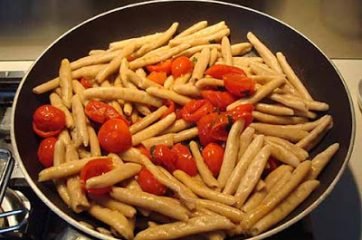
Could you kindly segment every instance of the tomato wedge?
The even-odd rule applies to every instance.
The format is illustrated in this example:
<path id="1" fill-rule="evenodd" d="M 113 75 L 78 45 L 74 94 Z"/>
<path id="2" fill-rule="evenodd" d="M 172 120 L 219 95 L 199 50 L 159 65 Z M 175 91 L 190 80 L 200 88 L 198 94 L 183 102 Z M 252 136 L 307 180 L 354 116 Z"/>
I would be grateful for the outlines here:
<path id="1" fill-rule="evenodd" d="M 168 171 L 172 173 L 176 168 L 177 156 L 177 154 L 170 149 L 167 145 L 163 144 L 159 144 L 154 147 L 151 148 L 151 152 L 152 160 L 154 163 L 154 164 L 159 165 L 165 167 Z"/>
<path id="2" fill-rule="evenodd" d="M 196 163 L 188 147 L 187 147 L 180 143 L 177 143 L 177 144 L 173 146 L 171 150 L 177 154 L 177 159 L 175 167 L 180 170 L 184 171 L 186 173 L 191 176 L 195 176 L 198 172 L 197 168 Z"/>
<path id="3" fill-rule="evenodd" d="M 49 137 L 42 140 L 38 148 L 38 149 L 37 153 L 39 162 L 45 167 L 47 168 L 53 166 L 54 150 L 55 143 L 57 142 L 57 138 L 53 137 Z"/>
<path id="4" fill-rule="evenodd" d="M 227 106 L 237 100 L 236 99 L 236 98 L 231 95 L 230 93 L 223 91 L 208 90 L 205 90 L 201 91 L 201 94 L 204 99 L 206 99 L 211 102 L 212 105 L 220 109 L 221 110 L 225 110 Z"/>
<path id="5" fill-rule="evenodd" d="M 185 105 L 184 106 L 181 110 L 181 115 L 184 120 L 191 122 L 197 122 L 201 117 L 210 113 L 214 111 L 214 107 L 213 106 L 209 101 L 205 99 L 200 99 L 202 100 L 192 100 Z"/>
<path id="6" fill-rule="evenodd" d="M 219 174 L 220 170 L 223 161 L 224 153 L 224 149 L 218 144 L 214 143 L 210 143 L 203 149 L 202 154 L 203 158 L 206 164 L 215 177 Z"/>
<path id="7" fill-rule="evenodd" d="M 224 83 L 226 90 L 236 97 L 248 97 L 255 93 L 255 81 L 252 79 L 247 77 L 247 76 L 237 73 L 228 73 L 223 76 Z"/>
<path id="8" fill-rule="evenodd" d="M 158 181 L 151 172 L 144 167 L 143 167 L 139 173 L 138 174 L 137 181 L 142 189 L 144 191 L 152 194 L 159 195 L 164 195 L 166 192 L 167 188 Z"/>
<path id="9" fill-rule="evenodd" d="M 164 72 L 160 72 L 154 71 L 152 72 L 146 77 L 152 81 L 161 85 L 163 85 L 165 81 L 167 78 L 167 74 Z"/>
<path id="10" fill-rule="evenodd" d="M 163 103 L 165 105 L 168 107 L 167 111 L 162 114 L 161 118 L 163 118 L 172 113 L 175 112 L 175 103 L 173 101 L 169 100 L 164 100 Z"/>
<path id="11" fill-rule="evenodd" d="M 95 100 L 91 100 L 85 107 L 85 112 L 88 117 L 89 118 L 93 121 L 102 124 L 108 120 L 111 119 L 120 119 L 124 121 L 127 125 L 129 125 L 128 121 L 121 116 L 113 107 L 103 102 Z"/>
<path id="12" fill-rule="evenodd" d="M 127 125 L 123 120 L 115 118 L 117 119 L 111 119 L 107 121 L 103 124 L 99 130 L 98 134 L 98 138 L 101 148 L 108 152 L 117 153 L 121 153 L 129 149 L 132 145 L 132 137 Z"/>
<path id="13" fill-rule="evenodd" d="M 206 70 L 205 73 L 206 74 L 218 79 L 223 79 L 223 77 L 225 74 L 234 73 L 239 74 L 243 76 L 246 76 L 245 72 L 241 69 L 237 67 L 227 65 L 219 64 L 215 64 Z"/>
<path id="14" fill-rule="evenodd" d="M 112 159 L 110 158 L 102 158 L 98 159 L 95 159 L 88 162 L 82 169 L 80 175 L 80 179 L 82 188 L 90 194 L 100 195 L 103 194 L 107 193 L 111 191 L 111 187 L 97 188 L 93 188 L 87 189 L 86 186 L 86 181 L 90 178 L 101 175 L 112 170 L 113 166 Z"/>
<path id="15" fill-rule="evenodd" d="M 45 138 L 58 135 L 64 128 L 65 126 L 65 115 L 63 111 L 51 105 L 42 105 L 36 109 L 33 115 L 33 120 L 32 124 L 34 132 L 41 137 Z"/>
<path id="16" fill-rule="evenodd" d="M 212 126 L 209 134 L 211 135 L 214 140 L 219 141 L 226 141 L 230 130 L 234 121 L 231 116 L 226 114 L 227 113 L 220 113 L 216 118 Z"/>
<path id="17" fill-rule="evenodd" d="M 157 64 L 151 65 L 146 66 L 147 71 L 151 73 L 152 72 L 163 72 L 167 74 L 168 76 L 171 72 L 171 70 L 172 60 L 170 59 L 163 61 Z"/>
<path id="18" fill-rule="evenodd" d="M 181 56 L 176 58 L 172 61 L 171 69 L 172 75 L 176 78 L 188 73 L 190 73 L 193 69 L 193 64 L 191 60 L 187 57 L 185 56 Z"/>
<path id="19" fill-rule="evenodd" d="M 83 77 L 83 78 L 80 79 L 80 82 L 85 89 L 92 88 L 92 86 L 91 82 L 87 79 Z"/>

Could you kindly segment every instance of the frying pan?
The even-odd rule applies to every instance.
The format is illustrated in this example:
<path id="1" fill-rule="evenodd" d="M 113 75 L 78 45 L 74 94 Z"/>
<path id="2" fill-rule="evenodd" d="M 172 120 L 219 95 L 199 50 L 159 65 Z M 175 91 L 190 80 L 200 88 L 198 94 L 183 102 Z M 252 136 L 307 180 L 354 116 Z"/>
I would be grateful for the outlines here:
<path id="1" fill-rule="evenodd" d="M 267 15 L 251 9 L 232 4 L 213 1 L 154 1 L 121 7 L 99 15 L 80 24 L 63 35 L 45 50 L 22 81 L 16 95 L 13 108 L 11 136 L 14 147 L 14 153 L 31 187 L 47 206 L 71 225 L 93 237 L 102 238 L 107 237 L 81 225 L 78 221 L 84 221 L 97 226 L 102 224 L 85 214 L 75 214 L 63 204 L 52 183 L 37 183 L 38 174 L 42 167 L 38 162 L 36 152 L 39 140 L 32 131 L 32 115 L 37 106 L 48 102 L 48 94 L 38 96 L 32 93 L 32 88 L 58 75 L 58 66 L 62 58 L 73 60 L 86 55 L 89 50 L 107 48 L 109 42 L 141 35 L 157 32 L 167 28 L 172 22 L 177 21 L 185 28 L 200 20 L 208 20 L 209 24 L 225 20 L 231 30 L 231 42 L 246 41 L 246 33 L 252 30 L 273 52 L 282 51 L 287 57 L 289 62 L 315 99 L 328 102 L 330 106 L 329 114 L 334 117 L 334 127 L 324 138 L 322 142 L 310 153 L 312 157 L 332 143 L 339 142 L 340 148 L 336 155 L 319 177 L 321 184 L 317 190 L 285 219 L 272 229 L 258 236 L 250 239 L 261 239 L 272 235 L 286 228 L 299 220 L 316 208 L 330 193 L 337 182 L 346 166 L 352 150 L 355 132 L 355 123 L 352 102 L 344 81 L 334 66 L 316 45 L 301 34 L 289 26 Z M 245 239 L 240 236 L 232 239 Z"/>

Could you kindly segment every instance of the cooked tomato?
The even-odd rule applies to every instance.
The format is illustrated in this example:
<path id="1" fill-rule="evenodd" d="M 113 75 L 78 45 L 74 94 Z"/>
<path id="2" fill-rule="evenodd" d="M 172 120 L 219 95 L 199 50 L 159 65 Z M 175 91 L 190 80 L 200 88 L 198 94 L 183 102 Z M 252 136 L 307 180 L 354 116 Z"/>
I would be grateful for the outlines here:
<path id="1" fill-rule="evenodd" d="M 143 167 L 139 173 L 138 174 L 137 181 L 142 189 L 144 191 L 152 194 L 159 195 L 164 195 L 166 192 L 166 187 L 159 182 L 150 171 Z"/>
<path id="2" fill-rule="evenodd" d="M 123 120 L 128 126 L 128 121 L 121 116 L 113 107 L 103 102 L 95 100 L 93 100 L 88 102 L 88 103 L 85 107 L 85 112 L 88 117 L 93 121 L 102 124 L 108 120 L 111 119 L 119 119 Z"/>
<path id="3" fill-rule="evenodd" d="M 151 152 L 152 160 L 156 165 L 159 165 L 165 167 L 168 171 L 172 173 L 176 168 L 175 166 L 177 161 L 177 155 L 175 152 L 171 151 L 167 145 L 163 144 L 159 144 L 151 148 Z"/>
<path id="4" fill-rule="evenodd" d="M 211 135 L 210 133 L 213 125 L 218 115 L 218 113 L 210 113 L 212 114 L 208 114 L 200 118 L 200 119 L 197 123 L 198 133 L 199 139 L 202 145 L 205 146 L 209 143 L 214 141 L 214 139 Z"/>
<path id="5" fill-rule="evenodd" d="M 152 159 L 152 157 L 150 151 L 143 145 L 141 144 L 136 147 L 139 151 L 140 150 L 141 153 L 146 156 L 150 159 Z"/>
<path id="6" fill-rule="evenodd" d="M 245 72 L 241 69 L 237 67 L 227 65 L 219 64 L 215 64 L 206 70 L 205 73 L 206 74 L 218 79 L 223 79 L 223 77 L 225 74 L 234 73 L 246 76 Z"/>
<path id="7" fill-rule="evenodd" d="M 185 105 L 184 106 L 181 110 L 181 115 L 184 120 L 191 122 L 197 122 L 201 117 L 210 113 L 214 110 L 213 106 L 208 100 L 204 99 L 199 99 L 201 100 L 192 100 Z"/>
<path id="8" fill-rule="evenodd" d="M 197 175 L 198 172 L 197 169 L 196 163 L 188 147 L 187 147 L 180 143 L 178 143 L 172 147 L 172 151 L 176 153 L 177 154 L 176 169 L 182 170 L 183 171 L 187 173 L 188 175 L 193 176 Z"/>
<path id="9" fill-rule="evenodd" d="M 150 72 L 163 72 L 167 74 L 168 76 L 171 72 L 171 70 L 172 60 L 170 59 L 163 61 L 157 64 L 145 66 L 149 73 Z"/>
<path id="10" fill-rule="evenodd" d="M 98 176 L 103 174 L 112 170 L 113 166 L 112 159 L 110 158 L 106 158 L 100 159 L 102 158 L 98 159 L 95 159 L 88 162 L 82 169 L 80 175 L 81 184 L 83 189 L 89 193 L 92 194 L 98 195 L 107 193 L 111 191 L 111 187 L 97 188 L 86 189 L 86 181 L 90 178 Z"/>
<path id="11" fill-rule="evenodd" d="M 108 152 L 118 153 L 122 153 L 128 149 L 132 146 L 132 139 L 131 134 L 126 123 L 123 120 L 115 118 L 117 119 L 112 119 L 108 120 L 103 124 L 99 130 L 98 134 L 98 138 L 101 148 Z"/>
<path id="12" fill-rule="evenodd" d="M 175 112 L 175 103 L 173 101 L 169 100 L 165 100 L 163 101 L 164 105 L 166 105 L 168 107 L 167 111 L 162 114 L 161 118 L 163 118 L 170 114 L 171 113 Z"/>
<path id="13" fill-rule="evenodd" d="M 240 119 L 244 119 L 245 121 L 245 126 L 247 126 L 251 123 L 253 119 L 252 112 L 254 110 L 254 106 L 251 104 L 242 104 L 226 112 L 226 114 L 230 115 L 232 117 L 233 121 L 236 121 Z"/>
<path id="14" fill-rule="evenodd" d="M 58 135 L 64 128 L 65 126 L 65 115 L 63 111 L 51 105 L 42 105 L 36 109 L 33 115 L 33 129 L 35 133 L 41 137 L 45 138 Z"/>
<path id="15" fill-rule="evenodd" d="M 191 60 L 187 57 L 185 56 L 181 56 L 176 58 L 172 61 L 171 69 L 172 75 L 176 78 L 188 73 L 190 73 L 193 69 L 193 64 Z"/>
<path id="16" fill-rule="evenodd" d="M 236 97 L 248 97 L 255 93 L 255 81 L 252 79 L 244 75 L 236 73 L 228 73 L 223 76 L 224 83 L 226 90 Z"/>
<path id="17" fill-rule="evenodd" d="M 215 177 L 218 175 L 223 161 L 224 151 L 224 149 L 219 145 L 215 143 L 210 143 L 203 149 L 202 154 L 203 158 L 206 164 Z"/>
<path id="18" fill-rule="evenodd" d="M 92 83 L 87 79 L 86 78 L 82 78 L 81 77 L 80 82 L 85 89 L 91 88 L 92 87 Z"/>
<path id="19" fill-rule="evenodd" d="M 165 81 L 167 78 L 167 74 L 164 72 L 160 72 L 154 71 L 152 72 L 146 77 L 156 83 L 157 83 L 161 85 L 163 85 Z"/>
<path id="20" fill-rule="evenodd" d="M 42 140 L 38 148 L 37 155 L 38 155 L 38 159 L 43 166 L 47 168 L 53 166 L 54 150 L 55 142 L 56 144 L 57 140 L 55 137 L 50 137 Z"/>
<path id="21" fill-rule="evenodd" d="M 206 90 L 202 90 L 204 91 L 201 91 L 201 94 L 204 99 L 206 99 L 211 102 L 212 105 L 220 109 L 221 110 L 225 110 L 227 106 L 237 100 L 229 93 L 225 91 Z"/>
<path id="22" fill-rule="evenodd" d="M 216 118 L 212 126 L 211 130 L 209 134 L 211 135 L 214 140 L 221 141 L 226 141 L 230 130 L 234 121 L 233 121 L 232 117 L 224 113 L 220 113 Z"/>

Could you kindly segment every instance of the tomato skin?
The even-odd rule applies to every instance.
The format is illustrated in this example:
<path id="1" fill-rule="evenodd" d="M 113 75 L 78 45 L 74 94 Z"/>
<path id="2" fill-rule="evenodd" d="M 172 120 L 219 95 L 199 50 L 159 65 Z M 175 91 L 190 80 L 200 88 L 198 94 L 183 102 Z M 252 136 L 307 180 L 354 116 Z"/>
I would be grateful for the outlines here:
<path id="1" fill-rule="evenodd" d="M 193 64 L 191 60 L 187 57 L 185 56 L 181 56 L 176 58 L 172 61 L 171 70 L 173 77 L 177 78 L 192 71 L 193 69 Z"/>
<path id="2" fill-rule="evenodd" d="M 200 142 L 203 146 L 205 146 L 209 143 L 215 141 L 213 137 L 212 137 L 210 133 L 213 125 L 218 115 L 218 113 L 210 113 L 212 114 L 208 114 L 200 118 L 201 119 L 197 122 L 198 134 Z"/>
<path id="3" fill-rule="evenodd" d="M 167 145 L 163 144 L 159 144 L 152 148 L 151 149 L 151 153 L 153 162 L 157 165 L 160 165 L 164 167 L 170 172 L 172 173 L 176 168 L 175 166 L 177 161 L 177 154 L 172 151 L 171 150 Z"/>
<path id="4" fill-rule="evenodd" d="M 171 150 L 177 154 L 176 169 L 182 170 L 183 171 L 188 174 L 188 175 L 193 176 L 197 175 L 198 171 L 197 168 L 196 163 L 188 147 L 187 147 L 180 143 L 177 143 L 177 144 L 173 146 Z"/>
<path id="5" fill-rule="evenodd" d="M 213 137 L 214 140 L 219 141 L 226 141 L 228 136 L 229 130 L 230 132 L 231 127 L 234 122 L 231 116 L 228 115 L 224 113 L 220 113 L 215 119 L 210 132 L 209 134 Z"/>
<path id="6" fill-rule="evenodd" d="M 167 78 L 167 74 L 164 72 L 160 72 L 154 71 L 152 72 L 146 77 L 152 81 L 161 85 L 163 85 L 165 81 Z"/>
<path id="7" fill-rule="evenodd" d="M 223 79 L 223 77 L 225 74 L 234 73 L 239 74 L 243 76 L 246 76 L 245 72 L 241 69 L 237 67 L 221 64 L 215 64 L 206 70 L 205 73 L 206 74 L 218 79 Z"/>
<path id="8" fill-rule="evenodd" d="M 46 168 L 53 166 L 54 150 L 55 143 L 57 142 L 57 138 L 53 137 L 49 137 L 47 138 L 46 138 L 41 141 L 37 151 L 38 159 L 42 165 Z"/>
<path id="9" fill-rule="evenodd" d="M 248 97 L 255 93 L 255 81 L 252 79 L 237 73 L 228 73 L 223 76 L 224 83 L 226 90 L 236 97 Z"/>
<path id="10" fill-rule="evenodd" d="M 113 166 L 113 163 L 111 158 L 104 158 L 100 159 L 95 159 L 88 162 L 82 169 L 80 173 L 80 180 L 82 188 L 90 194 L 99 195 L 104 194 L 110 192 L 112 187 L 96 188 L 87 189 L 86 186 L 86 181 L 90 178 L 101 175 L 112 170 Z"/>
<path id="11" fill-rule="evenodd" d="M 121 153 L 129 149 L 132 145 L 132 139 L 131 134 L 126 123 L 123 120 L 115 118 L 117 119 L 111 119 L 106 121 L 100 128 L 98 132 L 98 138 L 101 148 L 108 152 L 117 153 Z"/>
<path id="12" fill-rule="evenodd" d="M 85 107 L 85 112 L 88 118 L 95 122 L 102 124 L 108 120 L 111 119 L 121 119 L 128 125 L 129 125 L 128 121 L 121 116 L 113 107 L 103 102 L 95 100 L 93 100 L 88 102 L 88 103 Z"/>
<path id="13" fill-rule="evenodd" d="M 215 177 L 219 174 L 222 163 L 223 162 L 224 150 L 221 146 L 215 143 L 210 143 L 203 149 L 202 154 L 203 158 L 206 164 Z"/>
<path id="14" fill-rule="evenodd" d="M 214 111 L 214 107 L 213 106 L 209 101 L 205 99 L 200 99 L 202 100 L 192 100 L 185 105 L 184 106 L 181 110 L 181 115 L 184 120 L 191 122 L 197 122 L 201 117 L 210 113 Z"/>
<path id="15" fill-rule="evenodd" d="M 236 99 L 234 96 L 229 93 L 224 91 L 204 90 L 200 92 L 202 93 L 201 94 L 204 99 L 206 99 L 211 102 L 212 105 L 220 109 L 221 110 L 225 110 L 227 106 L 237 100 Z"/>
<path id="16" fill-rule="evenodd" d="M 169 100 L 164 100 L 163 103 L 165 105 L 168 107 L 167 111 L 162 114 L 161 119 L 166 117 L 168 115 L 174 112 L 175 112 L 175 103 L 172 101 L 168 99 Z"/>
<path id="17" fill-rule="evenodd" d="M 143 145 L 141 144 L 136 147 L 142 154 L 146 156 L 150 159 L 152 159 L 152 157 L 150 151 Z"/>
<path id="18" fill-rule="evenodd" d="M 165 194 L 167 189 L 166 188 L 166 187 L 159 182 L 150 171 L 143 167 L 139 173 L 138 174 L 137 181 L 142 189 L 144 191 L 155 195 L 159 195 L 160 196 Z"/>
<path id="19" fill-rule="evenodd" d="M 83 77 L 83 78 L 80 79 L 80 82 L 85 89 L 92 88 L 92 85 L 90 81 Z"/>
<path id="20" fill-rule="evenodd" d="M 248 126 L 253 120 L 252 111 L 254 110 L 254 106 L 251 104 L 242 104 L 226 112 L 226 114 L 230 115 L 233 119 L 235 121 L 239 120 L 240 119 L 244 119 L 245 121 L 245 126 Z"/>
<path id="21" fill-rule="evenodd" d="M 157 64 L 151 65 L 146 66 L 147 71 L 150 72 L 165 72 L 168 76 L 171 72 L 171 70 L 172 60 L 170 59 L 163 61 Z"/>
<path id="22" fill-rule="evenodd" d="M 41 137 L 46 137 L 55 136 L 61 132 L 65 127 L 65 115 L 63 111 L 51 105 L 42 105 L 36 109 L 33 115 L 33 121 L 32 123 L 34 132 Z"/>

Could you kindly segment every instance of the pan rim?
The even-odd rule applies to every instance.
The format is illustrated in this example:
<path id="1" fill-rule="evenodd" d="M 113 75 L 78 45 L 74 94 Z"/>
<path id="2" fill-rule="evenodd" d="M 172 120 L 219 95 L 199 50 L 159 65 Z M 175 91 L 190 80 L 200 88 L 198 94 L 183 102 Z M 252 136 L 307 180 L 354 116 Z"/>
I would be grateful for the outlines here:
<path id="1" fill-rule="evenodd" d="M 42 191 L 37 186 L 28 173 L 23 163 L 19 154 L 17 144 L 15 138 L 15 126 L 14 126 L 17 101 L 23 86 L 30 72 L 37 63 L 59 40 L 80 27 L 96 19 L 109 14 L 126 9 L 144 5 L 155 4 L 165 2 L 193 2 L 210 3 L 238 8 L 253 12 L 273 20 L 287 27 L 297 33 L 315 47 L 333 67 L 340 79 L 347 94 L 351 112 L 352 122 L 351 135 L 350 137 L 351 141 L 346 155 L 345 160 L 334 179 L 324 192 L 309 206 L 293 218 L 282 224 L 254 237 L 247 238 L 244 240 L 252 240 L 263 239 L 271 236 L 287 228 L 300 220 L 315 209 L 332 191 L 342 175 L 350 159 L 354 147 L 355 139 L 356 124 L 354 106 L 352 99 L 351 94 L 343 77 L 335 65 L 318 46 L 303 34 L 288 24 L 272 16 L 254 9 L 233 3 L 222 2 L 214 0 L 153 0 L 143 2 L 130 4 L 112 9 L 99 14 L 84 21 L 71 28 L 56 39 L 44 50 L 34 62 L 26 74 L 21 81 L 15 95 L 12 107 L 11 122 L 11 139 L 15 158 L 18 162 L 26 180 L 38 197 L 55 213 L 74 227 L 87 234 L 102 239 L 115 239 L 117 238 L 110 237 L 88 228 L 82 225 L 76 220 L 65 213 L 46 197 Z"/>

